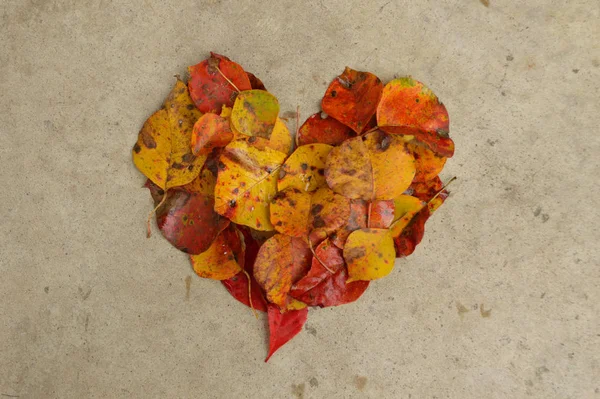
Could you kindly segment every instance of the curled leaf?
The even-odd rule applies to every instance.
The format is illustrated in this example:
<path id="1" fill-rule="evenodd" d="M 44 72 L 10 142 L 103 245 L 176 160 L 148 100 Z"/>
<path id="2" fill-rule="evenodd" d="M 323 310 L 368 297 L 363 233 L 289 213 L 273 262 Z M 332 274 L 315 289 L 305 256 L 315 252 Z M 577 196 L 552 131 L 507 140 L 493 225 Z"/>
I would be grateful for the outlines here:
<path id="1" fill-rule="evenodd" d="M 327 156 L 333 147 L 325 144 L 316 143 L 307 145 L 299 146 L 289 157 L 283 165 L 279 174 L 278 187 L 279 191 L 292 187 L 305 191 L 313 191 L 326 185 L 325 180 L 324 172 Z"/>
<path id="2" fill-rule="evenodd" d="M 378 126 L 383 130 L 389 133 L 408 135 L 414 135 L 415 139 L 427 145 L 435 153 L 445 157 L 452 157 L 454 150 L 454 143 L 449 137 L 449 117 L 445 107 L 427 86 L 409 77 L 391 80 L 384 88 L 377 110 L 377 116 Z"/>
<path id="3" fill-rule="evenodd" d="M 245 140 L 233 140 L 222 152 L 218 164 L 219 168 L 215 191 L 215 211 L 228 218 L 235 223 L 248 226 L 255 229 L 265 231 L 274 230 L 270 220 L 269 205 L 277 190 L 276 177 L 286 155 L 269 148 L 259 149 L 252 146 Z"/>
<path id="4" fill-rule="evenodd" d="M 231 224 L 227 229 L 223 230 L 216 238 L 207 250 L 199 254 L 190 256 L 191 263 L 194 270 L 198 276 L 217 280 L 224 280 L 232 278 L 241 271 L 244 263 L 244 243 L 241 237 L 241 233 Z"/>
<path id="5" fill-rule="evenodd" d="M 267 91 L 261 90 L 248 90 L 239 93 L 234 103 L 231 115 L 231 122 L 236 131 L 242 134 L 250 136 L 256 136 L 269 139 L 277 121 L 279 112 L 279 104 L 277 98 Z"/>
<path id="6" fill-rule="evenodd" d="M 212 53 L 209 58 L 196 65 L 188 67 L 190 77 L 188 84 L 191 97 L 198 110 L 204 113 L 220 113 L 222 106 L 232 106 L 236 97 L 237 90 L 243 91 L 251 89 L 251 84 L 246 73 L 240 65 L 219 54 Z"/>
<path id="7" fill-rule="evenodd" d="M 207 156 L 196 157 L 190 150 L 190 142 L 194 124 L 202 114 L 194 107 L 185 84 L 178 78 L 175 85 L 165 101 L 163 107 L 152 115 L 144 124 L 139 134 L 138 140 L 134 146 L 132 153 L 134 164 L 145 176 L 162 189 L 185 185 L 195 179 L 198 175 Z"/>
<path id="8" fill-rule="evenodd" d="M 375 114 L 383 89 L 383 85 L 378 77 L 368 72 L 357 71 L 347 67 L 341 75 L 334 79 L 328 88 L 322 101 L 322 107 L 323 111 L 352 129 L 357 133 L 361 133 L 371 118 Z"/>
<path id="9" fill-rule="evenodd" d="M 348 267 L 349 277 L 348 282 L 360 280 L 372 280 L 382 278 L 391 272 L 394 265 L 395 255 L 394 243 L 392 238 L 385 229 L 362 229 L 352 232 L 349 236 L 345 244 L 343 251 L 343 255 Z"/>
<path id="10" fill-rule="evenodd" d="M 267 300 L 285 310 L 299 309 L 307 306 L 289 296 L 290 287 L 307 273 L 309 269 L 312 255 L 309 246 L 302 239 L 277 234 L 265 242 L 261 247 L 257 256 L 254 269 L 254 276 L 256 280 L 266 293 Z"/>
<path id="11" fill-rule="evenodd" d="M 357 281 L 347 283 L 348 274 L 342 254 L 342 250 L 334 246 L 329 240 L 325 240 L 315 249 L 315 255 L 312 260 L 311 268 L 306 276 L 293 285 L 290 295 L 310 306 L 318 306 L 322 307 L 337 306 L 355 301 L 363 294 L 369 285 L 369 281 Z"/>
<path id="12" fill-rule="evenodd" d="M 380 131 L 375 131 L 365 135 L 347 140 L 339 146 L 332 149 L 328 155 L 325 173 L 326 182 L 335 192 L 350 198 L 371 201 L 376 199 L 387 200 L 402 194 L 409 186 L 415 174 L 414 158 L 408 151 L 403 140 Z"/>
<path id="13" fill-rule="evenodd" d="M 345 140 L 356 136 L 356 134 L 353 130 L 337 120 L 327 115 L 323 117 L 323 113 L 319 112 L 309 117 L 299 129 L 297 141 L 299 146 L 316 143 L 321 143 L 334 146 L 339 145 Z"/>
<path id="14" fill-rule="evenodd" d="M 306 308 L 298 310 L 294 310 L 282 313 L 276 305 L 269 304 L 268 309 L 269 337 L 269 351 L 265 361 L 266 363 L 276 351 L 292 339 L 296 335 L 300 332 L 307 319 L 308 309 Z"/>

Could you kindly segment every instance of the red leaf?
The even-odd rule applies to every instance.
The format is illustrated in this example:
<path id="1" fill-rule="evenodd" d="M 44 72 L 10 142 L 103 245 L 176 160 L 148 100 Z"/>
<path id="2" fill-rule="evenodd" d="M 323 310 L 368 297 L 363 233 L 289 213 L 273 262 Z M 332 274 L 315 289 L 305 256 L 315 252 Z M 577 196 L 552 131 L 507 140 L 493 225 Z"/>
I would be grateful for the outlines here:
<path id="1" fill-rule="evenodd" d="M 340 305 L 352 302 L 359 298 L 366 290 L 370 281 L 358 281 L 347 283 L 348 274 L 342 254 L 342 250 L 334 246 L 329 240 L 325 240 L 317 247 L 315 251 L 317 259 L 313 257 L 311 269 L 307 275 L 296 283 L 292 288 L 289 294 L 310 306 L 318 306 L 323 307 Z"/>
<path id="2" fill-rule="evenodd" d="M 351 69 L 347 67 L 343 73 L 335 79 L 329 86 L 322 101 L 322 108 L 324 112 L 351 128 L 357 133 L 361 133 L 372 117 L 375 113 L 383 90 L 383 85 L 378 77 L 368 72 L 362 72 Z"/>
<path id="3" fill-rule="evenodd" d="M 244 268 L 250 277 L 251 285 L 251 296 L 254 309 L 267 312 L 267 303 L 263 293 L 253 276 L 254 265 L 257 254 L 260 247 L 260 243 L 252 237 L 251 233 L 245 228 L 238 228 L 243 234 L 246 247 L 244 263 Z M 240 302 L 250 307 L 248 291 L 248 277 L 243 273 L 238 273 L 237 275 L 227 280 L 223 280 L 222 283 L 231 295 Z"/>
<path id="4" fill-rule="evenodd" d="M 371 207 L 371 212 L 369 222 L 369 228 L 378 228 L 385 229 L 389 228 L 392 223 L 394 219 L 394 200 L 378 200 L 372 202 Z"/>
<path id="5" fill-rule="evenodd" d="M 281 313 L 279 309 L 276 305 L 270 304 L 268 306 L 268 318 L 270 335 L 269 338 L 269 352 L 265 360 L 266 363 L 277 350 L 288 342 L 296 335 L 300 332 L 307 319 L 308 309 L 294 310 Z"/>
<path id="6" fill-rule="evenodd" d="M 248 78 L 250 82 L 251 86 L 252 89 L 263 90 L 267 91 L 262 81 L 256 76 L 252 73 L 248 72 L 246 72 Z"/>
<path id="7" fill-rule="evenodd" d="M 156 211 L 157 224 L 163 235 L 172 245 L 184 252 L 191 254 L 198 254 L 208 249 L 218 234 L 229 225 L 229 220 L 214 212 L 214 199 L 201 193 L 190 192 L 180 187 L 167 190 L 167 197 L 164 203 Z"/>
<path id="8" fill-rule="evenodd" d="M 340 144 L 347 139 L 356 136 L 356 133 L 351 129 L 337 120 L 329 116 L 323 117 L 321 113 L 316 113 L 308 118 L 299 129 L 298 134 L 298 144 L 299 146 L 308 144 L 321 143 L 335 146 Z"/>
<path id="9" fill-rule="evenodd" d="M 212 52 L 210 57 L 198 64 L 188 68 L 190 76 L 188 83 L 190 95 L 196 106 L 203 113 L 211 112 L 219 114 L 223 105 L 232 107 L 237 94 L 235 88 L 218 72 L 217 67 L 240 91 L 251 90 L 251 84 L 246 73 L 241 66 L 225 57 Z"/>

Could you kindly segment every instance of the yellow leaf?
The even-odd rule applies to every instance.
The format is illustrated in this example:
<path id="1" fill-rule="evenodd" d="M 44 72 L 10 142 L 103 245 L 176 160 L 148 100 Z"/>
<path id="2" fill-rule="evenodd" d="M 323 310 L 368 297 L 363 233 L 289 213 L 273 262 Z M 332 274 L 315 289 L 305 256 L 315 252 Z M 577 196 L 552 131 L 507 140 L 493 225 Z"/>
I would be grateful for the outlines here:
<path id="1" fill-rule="evenodd" d="M 298 147 L 289 157 L 284 164 L 279 175 L 278 190 L 283 190 L 292 187 L 305 191 L 314 191 L 326 185 L 324 171 L 327 157 L 333 147 L 326 144 L 315 143 Z"/>
<path id="2" fill-rule="evenodd" d="M 402 194 L 409 186 L 415 174 L 415 167 L 413 155 L 407 150 L 404 141 L 396 136 L 387 134 L 381 131 L 375 131 L 362 136 L 349 139 L 331 150 L 327 159 L 325 174 L 327 184 L 337 193 L 353 199 L 362 199 L 367 201 L 392 199 Z"/>
<path id="3" fill-rule="evenodd" d="M 239 93 L 235 101 L 231 114 L 231 122 L 236 131 L 249 136 L 257 136 L 269 139 L 277 120 L 279 112 L 279 104 L 277 98 L 267 91 L 261 90 L 247 90 Z"/>
<path id="4" fill-rule="evenodd" d="M 198 276 L 218 280 L 223 280 L 228 279 L 234 276 L 242 270 L 241 265 L 237 262 L 243 262 L 244 256 L 244 243 L 242 234 L 231 224 L 227 229 L 223 230 L 216 238 L 207 250 L 197 255 L 191 255 L 190 259 L 194 270 Z"/>
<path id="5" fill-rule="evenodd" d="M 426 202 L 419 200 L 418 198 L 407 195 L 402 195 L 394 199 L 394 203 L 395 211 L 394 210 L 395 219 L 389 229 L 391 236 L 396 237 L 400 235 L 402 231 L 410 222 L 416 214 L 426 206 Z"/>
<path id="6" fill-rule="evenodd" d="M 228 218 L 235 223 L 248 226 L 254 229 L 264 231 L 274 230 L 270 220 L 269 205 L 277 191 L 276 177 L 287 154 L 268 148 L 260 149 L 252 146 L 245 140 L 234 140 L 223 150 L 218 163 L 219 168 L 215 190 L 215 211 Z"/>
<path id="7" fill-rule="evenodd" d="M 361 280 L 373 280 L 381 278 L 389 274 L 393 268 L 395 259 L 395 251 L 393 239 L 389 234 L 387 229 L 361 229 L 353 232 L 349 235 L 343 250 L 343 256 L 348 266 L 349 278 L 346 283 Z"/>
<path id="8" fill-rule="evenodd" d="M 139 134 L 138 140 L 134 146 L 132 153 L 134 163 L 139 170 L 154 183 L 162 189 L 166 189 L 187 184 L 197 177 L 206 158 L 206 154 L 198 157 L 192 154 L 190 146 L 192 132 L 194 124 L 202 115 L 196 108 L 191 99 L 186 85 L 178 78 L 176 83 L 161 109 L 156 112 L 146 121 Z"/>

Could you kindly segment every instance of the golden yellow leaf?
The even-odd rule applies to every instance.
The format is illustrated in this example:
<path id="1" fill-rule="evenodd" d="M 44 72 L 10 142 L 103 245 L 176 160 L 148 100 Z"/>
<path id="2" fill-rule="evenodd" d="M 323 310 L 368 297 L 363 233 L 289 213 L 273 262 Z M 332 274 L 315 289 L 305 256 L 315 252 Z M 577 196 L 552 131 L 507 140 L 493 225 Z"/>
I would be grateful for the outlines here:
<path id="1" fill-rule="evenodd" d="M 324 173 L 325 164 L 329 153 L 333 147 L 327 144 L 315 143 L 298 147 L 289 157 L 284 164 L 279 175 L 278 190 L 283 190 L 287 188 L 292 187 L 305 191 L 314 191 L 326 185 Z"/>
<path id="2" fill-rule="evenodd" d="M 392 237 L 396 237 L 402 233 L 402 231 L 410 222 L 417 213 L 426 206 L 426 202 L 422 201 L 418 198 L 407 195 L 401 195 L 394 199 L 394 212 L 395 218 L 389 230 Z"/>
<path id="3" fill-rule="evenodd" d="M 367 201 L 392 199 L 402 194 L 409 186 L 415 174 L 415 167 L 413 155 L 407 150 L 405 142 L 396 136 L 387 134 L 381 131 L 375 131 L 362 136 L 349 139 L 331 150 L 327 159 L 325 174 L 327 184 L 337 193 L 353 199 L 362 199 Z"/>
<path id="4" fill-rule="evenodd" d="M 191 99 L 186 85 L 178 78 L 174 87 L 166 99 L 162 108 L 156 112 L 146 121 L 139 134 L 138 140 L 134 146 L 132 153 L 134 163 L 139 170 L 154 183 L 162 189 L 166 189 L 187 184 L 197 177 L 207 156 L 203 155 L 197 157 L 192 154 L 190 146 L 192 130 L 195 123 L 203 114 L 196 109 Z"/>
<path id="5" fill-rule="evenodd" d="M 218 173 L 215 191 L 215 211 L 228 218 L 235 223 L 248 226 L 254 229 L 264 231 L 274 230 L 270 220 L 269 205 L 277 191 L 276 177 L 287 154 L 268 148 L 260 149 L 252 146 L 245 140 L 234 140 L 224 148 L 218 163 Z"/>
<path id="6" fill-rule="evenodd" d="M 232 125 L 239 133 L 250 136 L 257 136 L 269 139 L 277 120 L 279 112 L 279 104 L 277 98 L 269 92 L 262 90 L 247 90 L 239 93 L 236 99 L 230 116 Z"/>
<path id="7" fill-rule="evenodd" d="M 395 254 L 394 242 L 387 229 L 361 229 L 351 233 L 346 241 L 343 251 L 344 258 L 348 266 L 349 278 L 346 283 L 361 280 L 372 280 L 384 277 L 390 273 L 393 268 L 395 259 Z"/>
<path id="8" fill-rule="evenodd" d="M 191 255 L 190 259 L 194 270 L 198 276 L 218 280 L 224 280 L 232 277 L 239 273 L 242 269 L 244 257 L 244 243 L 242 235 L 232 224 L 227 229 L 223 230 L 216 238 L 207 250 L 197 255 Z"/>

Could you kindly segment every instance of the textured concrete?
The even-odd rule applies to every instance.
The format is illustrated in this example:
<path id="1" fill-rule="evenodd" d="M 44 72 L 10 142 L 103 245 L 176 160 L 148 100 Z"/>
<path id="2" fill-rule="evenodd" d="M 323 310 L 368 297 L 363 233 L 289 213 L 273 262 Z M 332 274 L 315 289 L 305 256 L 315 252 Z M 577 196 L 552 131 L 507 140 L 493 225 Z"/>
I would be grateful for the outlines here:
<path id="1" fill-rule="evenodd" d="M 598 247 L 600 150 L 597 119 L 600 112 L 600 4 L 597 0 L 551 1 L 462 0 L 446 1 L 221 1 L 1 0 L 0 5 L 0 348 L 0 393 L 4 397 L 37 398 L 185 398 L 600 398 L 600 271 Z M 399 261 L 392 275 L 372 285 L 360 302 L 334 309 L 311 310 L 305 330 L 265 365 L 266 324 L 232 299 L 218 283 L 193 276 L 185 256 L 169 246 L 159 233 L 146 240 L 143 221 L 152 205 L 142 177 L 130 161 L 130 149 L 144 120 L 159 106 L 173 83 L 172 79 L 212 50 L 228 55 L 259 76 L 279 98 L 284 112 L 300 106 L 304 117 L 315 111 L 328 82 L 347 65 L 376 73 L 384 80 L 407 73 L 429 84 L 448 107 L 457 151 L 442 177 L 458 176 L 450 198 L 429 223 L 425 240 L 412 257 Z"/>

